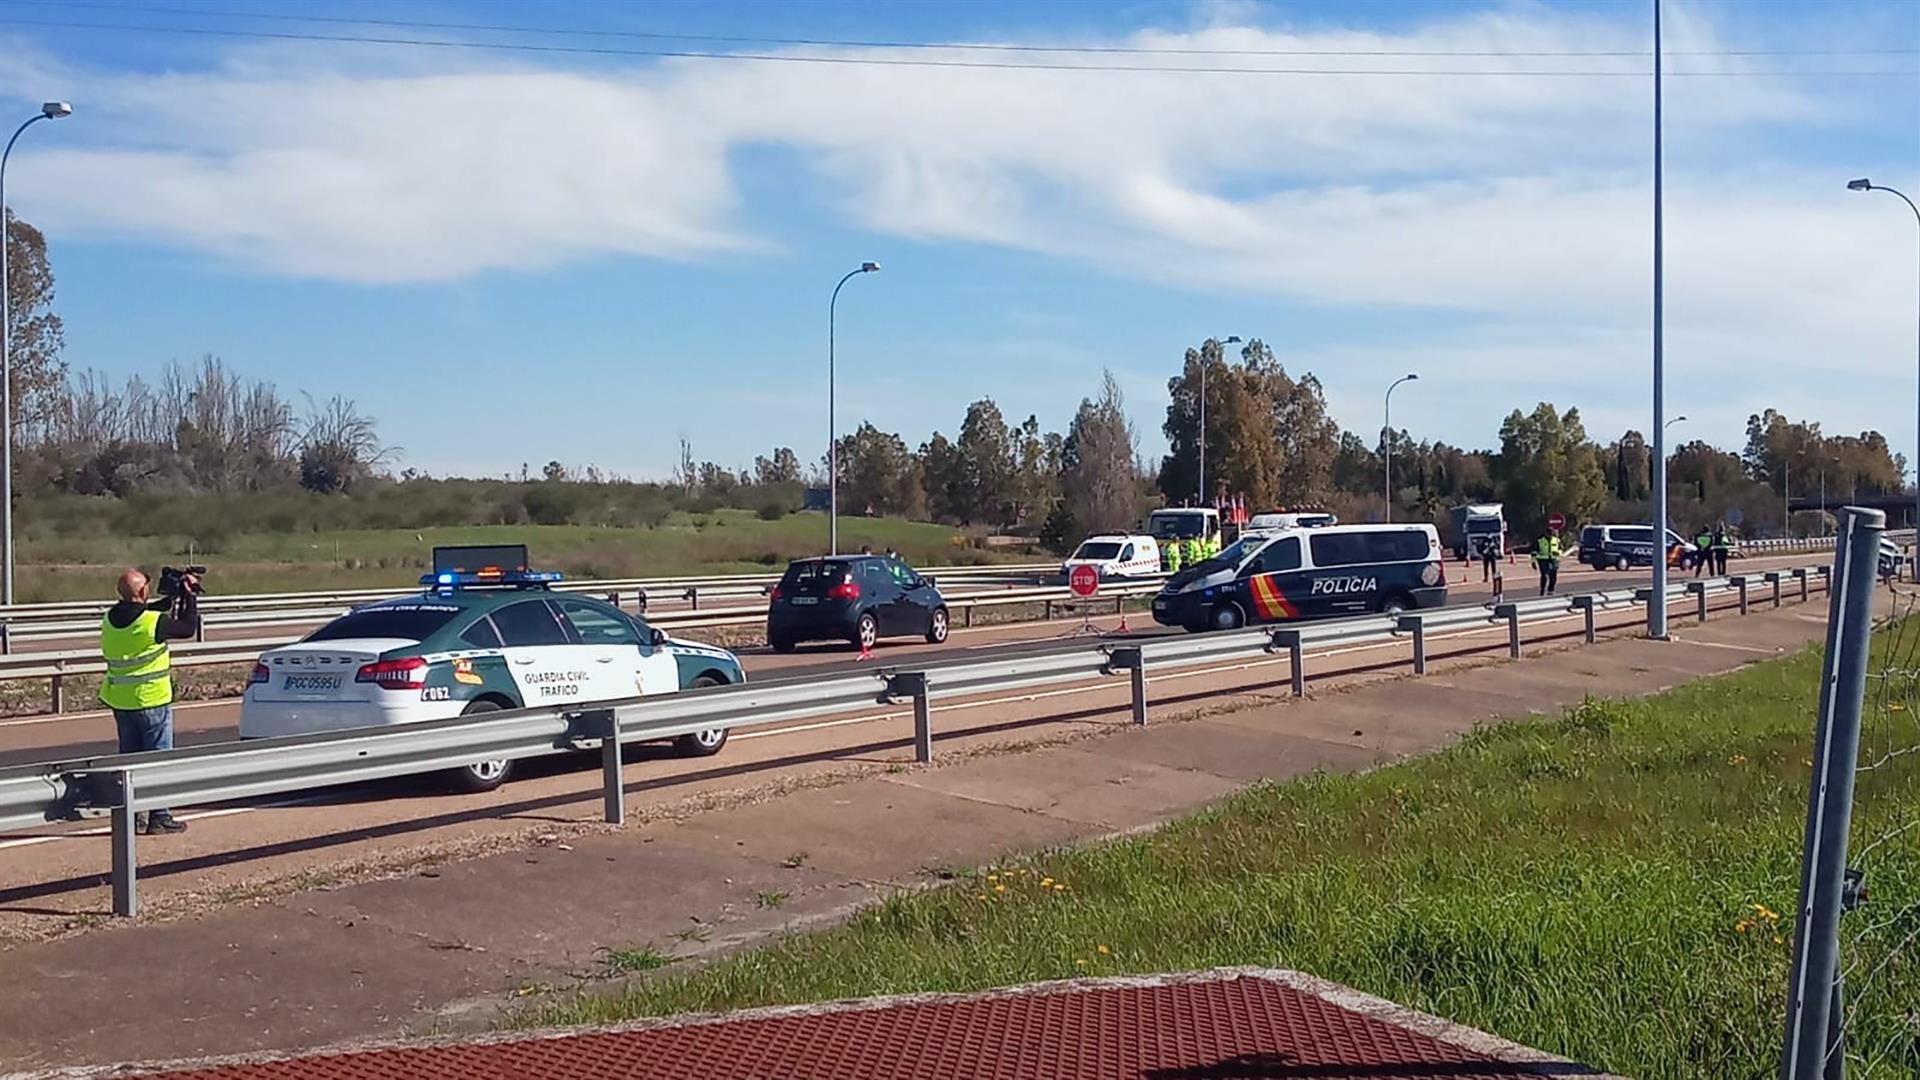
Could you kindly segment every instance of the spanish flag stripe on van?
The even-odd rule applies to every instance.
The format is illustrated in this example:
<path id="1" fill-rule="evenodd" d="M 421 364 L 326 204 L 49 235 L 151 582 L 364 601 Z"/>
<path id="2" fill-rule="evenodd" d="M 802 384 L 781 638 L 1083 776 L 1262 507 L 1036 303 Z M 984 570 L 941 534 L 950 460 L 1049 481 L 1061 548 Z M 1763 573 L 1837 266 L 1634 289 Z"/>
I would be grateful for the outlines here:
<path id="1" fill-rule="evenodd" d="M 1299 617 L 1298 609 L 1286 598 L 1271 576 L 1259 575 L 1250 579 L 1251 593 L 1259 618 L 1266 620 L 1290 619 Z"/>

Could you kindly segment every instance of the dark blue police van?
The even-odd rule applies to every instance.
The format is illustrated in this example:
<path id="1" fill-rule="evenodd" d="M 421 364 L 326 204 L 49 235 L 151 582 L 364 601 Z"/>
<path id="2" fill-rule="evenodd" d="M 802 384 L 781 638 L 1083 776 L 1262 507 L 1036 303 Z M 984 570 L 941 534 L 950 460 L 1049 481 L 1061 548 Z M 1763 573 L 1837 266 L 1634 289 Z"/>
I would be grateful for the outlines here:
<path id="1" fill-rule="evenodd" d="M 1389 613 L 1445 605 L 1447 595 L 1442 548 L 1432 525 L 1402 525 L 1348 525 L 1290 529 L 1245 536 L 1218 555 L 1172 576 L 1152 604 L 1155 621 L 1193 631 L 1234 629 L 1248 624 L 1371 613 Z"/>

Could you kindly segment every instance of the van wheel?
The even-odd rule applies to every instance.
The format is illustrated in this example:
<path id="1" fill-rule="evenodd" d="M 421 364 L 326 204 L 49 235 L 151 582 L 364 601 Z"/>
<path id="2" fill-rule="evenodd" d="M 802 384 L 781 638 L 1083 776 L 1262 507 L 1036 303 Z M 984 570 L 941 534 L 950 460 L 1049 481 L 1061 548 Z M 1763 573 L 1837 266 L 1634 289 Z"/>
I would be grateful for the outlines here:
<path id="1" fill-rule="evenodd" d="M 1392 593 L 1380 600 L 1378 611 L 1382 614 L 1396 617 L 1411 609 L 1414 605 L 1411 597 L 1404 593 Z"/>
<path id="2" fill-rule="evenodd" d="M 456 785 L 461 791 L 474 794 L 489 792 L 498 788 L 511 776 L 514 762 L 507 760 L 493 760 L 474 763 L 453 771 L 452 775 Z M 492 700 L 482 699 L 470 702 L 462 711 L 461 716 L 477 715 L 501 710 L 501 706 Z"/>
<path id="3" fill-rule="evenodd" d="M 1231 602 L 1215 606 L 1209 617 L 1209 628 L 1218 631 L 1229 631 L 1238 629 L 1244 625 L 1245 618 L 1239 607 Z"/>
<path id="4" fill-rule="evenodd" d="M 1613 568 L 1617 571 L 1624 571 L 1628 570 L 1630 565 L 1628 557 L 1623 554 L 1616 556 L 1613 562 Z"/>

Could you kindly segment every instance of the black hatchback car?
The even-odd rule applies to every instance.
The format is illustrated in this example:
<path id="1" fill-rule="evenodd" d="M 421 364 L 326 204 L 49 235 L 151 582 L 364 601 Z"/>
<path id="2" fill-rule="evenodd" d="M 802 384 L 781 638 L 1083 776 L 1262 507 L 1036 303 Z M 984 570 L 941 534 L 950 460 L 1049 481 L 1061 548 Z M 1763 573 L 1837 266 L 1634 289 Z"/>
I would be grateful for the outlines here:
<path id="1" fill-rule="evenodd" d="M 819 557 L 793 561 L 769 595 L 767 641 L 776 652 L 791 652 L 799 642 L 818 640 L 843 640 L 868 649 L 881 637 L 920 636 L 933 645 L 946 641 L 950 627 L 945 601 L 931 583 L 896 557 L 869 555 Z"/>

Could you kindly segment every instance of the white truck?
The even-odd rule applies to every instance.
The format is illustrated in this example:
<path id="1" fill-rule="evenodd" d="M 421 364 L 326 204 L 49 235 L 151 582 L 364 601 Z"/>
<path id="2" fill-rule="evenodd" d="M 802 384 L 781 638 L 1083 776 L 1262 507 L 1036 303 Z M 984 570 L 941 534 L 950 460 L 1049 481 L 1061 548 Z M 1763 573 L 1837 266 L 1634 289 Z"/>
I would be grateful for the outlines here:
<path id="1" fill-rule="evenodd" d="M 1452 544 L 1455 557 L 1465 560 L 1478 554 L 1482 544 L 1489 543 L 1496 545 L 1496 550 L 1503 553 L 1506 545 L 1506 529 L 1502 503 L 1462 505 L 1453 509 L 1453 531 Z"/>

